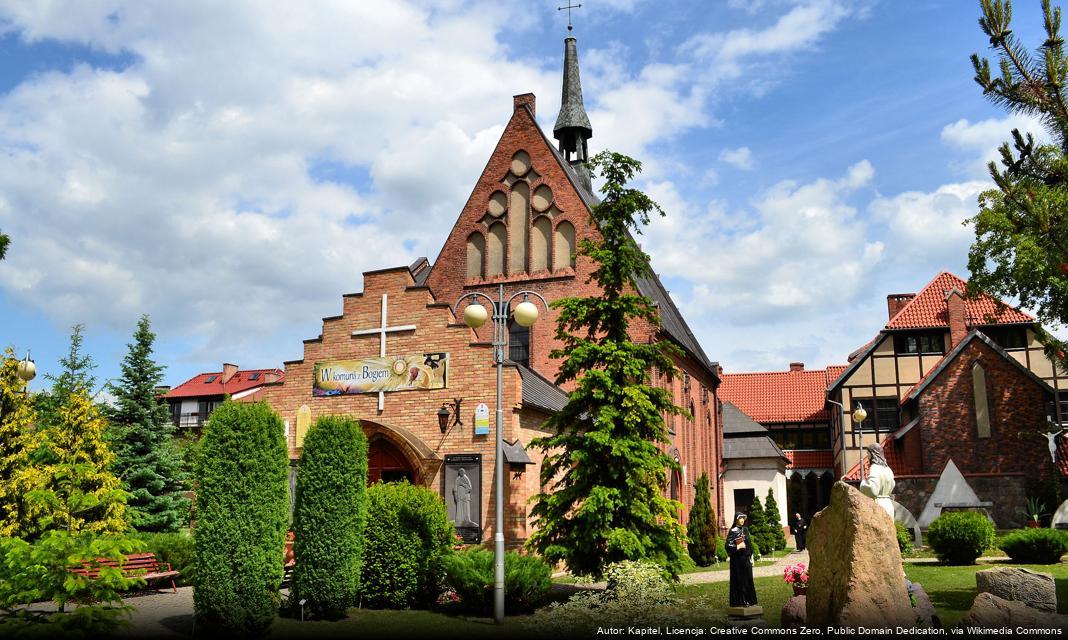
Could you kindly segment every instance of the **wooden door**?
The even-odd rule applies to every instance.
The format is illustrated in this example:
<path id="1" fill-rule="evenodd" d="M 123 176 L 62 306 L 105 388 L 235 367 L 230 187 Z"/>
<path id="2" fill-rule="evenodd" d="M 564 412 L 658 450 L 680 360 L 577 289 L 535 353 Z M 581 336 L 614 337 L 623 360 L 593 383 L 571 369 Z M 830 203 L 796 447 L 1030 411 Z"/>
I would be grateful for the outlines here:
<path id="1" fill-rule="evenodd" d="M 370 445 L 368 458 L 369 462 L 368 477 L 368 483 L 372 484 L 379 481 L 388 482 L 395 482 L 405 480 L 414 484 L 414 469 L 402 452 L 391 442 L 383 438 L 375 439 Z"/>

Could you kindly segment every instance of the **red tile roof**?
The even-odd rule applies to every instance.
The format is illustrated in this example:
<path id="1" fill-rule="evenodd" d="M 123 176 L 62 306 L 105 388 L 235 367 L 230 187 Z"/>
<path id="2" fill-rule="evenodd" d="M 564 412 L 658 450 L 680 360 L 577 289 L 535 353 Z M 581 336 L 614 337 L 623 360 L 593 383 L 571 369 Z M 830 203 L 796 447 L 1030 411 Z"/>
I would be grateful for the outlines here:
<path id="1" fill-rule="evenodd" d="M 784 450 L 784 453 L 789 461 L 789 466 L 795 469 L 831 469 L 834 467 L 833 458 L 833 452 L 829 450 Z"/>
<path id="2" fill-rule="evenodd" d="M 928 284 L 893 317 L 886 325 L 886 329 L 904 329 L 948 327 L 948 319 L 946 303 L 946 293 L 955 288 L 963 293 L 967 285 L 966 281 L 949 272 L 942 272 Z M 969 326 L 996 324 L 1030 323 L 1034 321 L 1033 317 L 1012 307 L 999 308 L 997 300 L 990 296 L 983 294 L 974 299 L 965 298 L 966 320 Z"/>
<path id="3" fill-rule="evenodd" d="M 829 370 L 820 370 L 752 373 L 724 374 L 718 392 L 720 398 L 733 404 L 757 423 L 774 423 L 811 421 L 824 422 L 829 420 L 829 412 L 824 408 L 828 383 L 835 378 L 828 378 Z M 844 367 L 830 367 L 840 372 Z"/>
<path id="4" fill-rule="evenodd" d="M 253 370 L 239 370 L 224 386 L 221 372 L 202 373 L 177 386 L 163 396 L 168 399 L 181 398 L 222 396 L 227 394 L 231 395 L 266 385 L 266 374 L 273 373 L 277 375 L 280 382 L 284 377 L 284 372 L 279 369 L 255 369 Z M 212 376 L 217 376 L 213 382 L 206 382 Z M 249 379 L 254 374 L 259 374 L 256 380 Z"/>

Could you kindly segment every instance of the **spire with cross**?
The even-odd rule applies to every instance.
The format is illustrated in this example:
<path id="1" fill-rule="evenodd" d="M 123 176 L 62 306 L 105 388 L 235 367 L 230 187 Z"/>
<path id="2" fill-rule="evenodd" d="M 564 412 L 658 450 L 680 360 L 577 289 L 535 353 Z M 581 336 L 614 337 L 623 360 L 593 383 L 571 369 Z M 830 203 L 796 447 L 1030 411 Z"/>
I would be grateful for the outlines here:
<path id="1" fill-rule="evenodd" d="M 567 6 L 562 7 L 558 7 L 558 11 L 567 10 L 568 12 L 568 26 L 567 28 L 570 33 L 573 30 L 572 19 L 572 9 L 582 8 L 582 4 L 572 4 L 570 0 L 568 0 Z"/>

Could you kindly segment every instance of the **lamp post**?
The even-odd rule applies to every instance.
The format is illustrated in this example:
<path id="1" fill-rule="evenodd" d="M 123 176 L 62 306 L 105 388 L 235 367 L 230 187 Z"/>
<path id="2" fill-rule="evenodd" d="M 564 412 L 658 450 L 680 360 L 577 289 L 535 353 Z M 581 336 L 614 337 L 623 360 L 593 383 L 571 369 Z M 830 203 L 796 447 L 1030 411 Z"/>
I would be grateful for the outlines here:
<path id="1" fill-rule="evenodd" d="M 504 285 L 499 283 L 497 301 L 482 292 L 471 292 L 460 297 L 453 305 L 454 315 L 458 315 L 457 310 L 463 300 L 471 298 L 462 315 L 465 324 L 474 330 L 485 324 L 489 314 L 484 306 L 474 300 L 480 297 L 486 299 L 492 307 L 494 360 L 497 368 L 495 457 L 495 524 L 494 547 L 495 556 L 494 579 L 494 618 L 496 625 L 504 622 L 504 583 L 505 579 L 504 556 L 504 507 L 503 484 L 504 480 L 503 441 L 503 416 L 502 401 L 503 369 L 508 333 L 507 324 L 510 314 L 520 326 L 531 327 L 537 319 L 539 314 L 537 307 L 527 299 L 531 296 L 538 298 L 548 311 L 548 302 L 539 294 L 532 291 L 520 291 L 505 300 Z M 520 296 L 524 299 L 511 311 L 511 303 Z"/>
<path id="2" fill-rule="evenodd" d="M 867 413 L 859 401 L 857 402 L 854 410 L 850 416 L 854 424 L 854 435 L 861 424 L 867 418 Z M 842 438 L 841 439 L 843 454 L 843 467 L 845 467 L 845 423 L 843 419 L 841 427 Z M 863 445 L 860 448 L 860 468 L 862 480 L 865 476 L 863 462 Z M 844 415 L 846 409 L 842 403 L 827 398 L 826 402 L 833 404 L 839 407 Z M 863 442 L 863 437 L 861 434 L 861 446 Z"/>
<path id="3" fill-rule="evenodd" d="M 17 363 L 17 376 L 25 383 L 27 383 L 35 378 L 36 374 L 36 367 L 34 362 L 30 357 L 30 352 L 27 351 L 25 358 Z"/>

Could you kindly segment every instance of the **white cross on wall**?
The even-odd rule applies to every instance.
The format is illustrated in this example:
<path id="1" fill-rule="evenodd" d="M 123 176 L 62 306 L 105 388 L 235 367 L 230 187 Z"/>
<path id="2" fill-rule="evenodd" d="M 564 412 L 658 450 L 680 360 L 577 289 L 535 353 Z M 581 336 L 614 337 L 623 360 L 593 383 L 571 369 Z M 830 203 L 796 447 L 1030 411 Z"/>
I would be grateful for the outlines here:
<path id="1" fill-rule="evenodd" d="M 391 332 L 410 331 L 414 331 L 417 327 L 413 324 L 393 327 L 389 327 L 387 323 L 387 314 L 388 294 L 382 294 L 381 305 L 381 323 L 379 327 L 357 330 L 352 332 L 351 336 L 370 335 L 378 334 L 380 338 L 380 357 L 386 357 L 386 347 L 387 333 Z M 378 391 L 378 411 L 384 410 L 384 391 Z"/>

